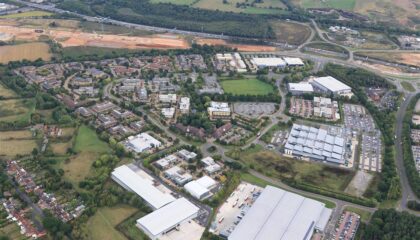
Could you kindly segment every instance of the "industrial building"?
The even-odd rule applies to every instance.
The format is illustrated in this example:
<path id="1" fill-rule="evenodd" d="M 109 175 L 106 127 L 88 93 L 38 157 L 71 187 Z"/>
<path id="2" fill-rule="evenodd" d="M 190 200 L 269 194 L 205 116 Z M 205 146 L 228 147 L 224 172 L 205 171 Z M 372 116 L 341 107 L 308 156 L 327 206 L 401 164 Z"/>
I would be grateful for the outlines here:
<path id="1" fill-rule="evenodd" d="M 178 166 L 173 166 L 173 167 L 165 171 L 164 172 L 165 177 L 166 177 L 176 184 L 180 186 L 182 186 L 193 179 L 191 174 L 186 171 Z"/>
<path id="2" fill-rule="evenodd" d="M 271 57 L 267 58 L 253 58 L 251 59 L 251 63 L 255 65 L 256 67 L 260 69 L 268 67 L 269 68 L 277 67 L 278 68 L 282 68 L 286 67 L 286 63 L 282 58 L 276 57 Z"/>
<path id="3" fill-rule="evenodd" d="M 208 174 L 212 174 L 217 172 L 221 170 L 222 169 L 220 165 L 215 162 L 213 158 L 208 156 L 208 157 L 203 158 L 201 161 L 205 166 L 204 168 L 205 170 Z"/>
<path id="4" fill-rule="evenodd" d="M 239 223 L 228 237 L 228 240 L 308 240 L 312 237 L 314 230 L 323 231 L 328 223 L 332 210 L 325 207 L 325 204 L 275 187 L 267 186 Z"/>
<path id="5" fill-rule="evenodd" d="M 211 101 L 210 105 L 207 110 L 208 110 L 208 112 L 210 119 L 225 119 L 230 118 L 231 114 L 231 110 L 228 103 L 223 102 L 219 102 Z"/>
<path id="6" fill-rule="evenodd" d="M 284 148 L 285 154 L 294 156 L 298 156 L 315 160 L 322 161 L 326 161 L 331 163 L 340 164 L 345 164 L 345 159 L 344 155 L 345 151 L 345 142 L 344 138 L 337 136 L 330 135 L 326 130 L 297 124 L 293 124 L 292 128 Z"/>
<path id="7" fill-rule="evenodd" d="M 299 58 L 287 57 L 285 57 L 283 58 L 285 62 L 287 65 L 287 66 L 291 67 L 300 66 L 304 66 L 304 62 Z"/>
<path id="8" fill-rule="evenodd" d="M 239 53 L 220 53 L 215 55 L 215 66 L 216 70 L 221 71 L 228 71 L 245 72 L 247 71 L 245 63 Z"/>
<path id="9" fill-rule="evenodd" d="M 185 184 L 184 189 L 194 197 L 200 200 L 206 199 L 207 198 L 211 196 L 212 194 L 210 190 L 216 187 L 217 186 L 217 182 L 213 179 L 208 176 L 203 176 L 203 177 Z"/>
<path id="10" fill-rule="evenodd" d="M 147 178 L 139 174 L 134 170 L 126 165 L 124 165 L 117 168 L 112 172 L 111 177 L 112 179 L 127 190 L 135 193 L 145 200 L 149 206 L 153 209 L 158 209 L 174 201 L 176 199 L 168 192 L 163 191 L 157 187 L 159 185 L 157 181 L 154 181 L 152 177 Z"/>
<path id="11" fill-rule="evenodd" d="M 330 76 L 325 76 L 327 77 L 315 77 L 310 80 L 312 85 L 313 85 L 314 89 L 320 92 L 326 93 L 330 94 L 331 93 L 335 95 L 347 95 L 351 94 L 351 87 L 350 87 L 334 78 Z"/>
<path id="12" fill-rule="evenodd" d="M 311 84 L 307 83 L 288 83 L 288 89 L 291 94 L 294 95 L 310 94 L 314 92 L 313 86 Z"/>
<path id="13" fill-rule="evenodd" d="M 187 222 L 197 217 L 198 216 L 199 208 L 184 198 L 179 198 L 171 203 L 141 218 L 136 221 L 137 223 L 136 225 L 143 231 L 153 240 L 159 239 L 170 232 L 179 228 L 182 224 Z"/>
<path id="14" fill-rule="evenodd" d="M 125 141 L 124 142 L 124 146 L 130 150 L 135 151 L 133 152 L 140 153 L 154 148 L 158 148 L 161 146 L 161 142 L 156 139 L 148 134 L 149 133 L 142 133 L 135 136 L 131 136 Z"/>

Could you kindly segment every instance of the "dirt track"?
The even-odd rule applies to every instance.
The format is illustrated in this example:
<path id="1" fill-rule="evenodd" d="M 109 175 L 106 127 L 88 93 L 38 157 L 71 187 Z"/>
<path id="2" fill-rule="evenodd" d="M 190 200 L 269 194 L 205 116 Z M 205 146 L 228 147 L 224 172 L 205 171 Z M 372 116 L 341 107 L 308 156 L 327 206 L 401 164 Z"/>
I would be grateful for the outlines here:
<path id="1" fill-rule="evenodd" d="M 0 32 L 1 32 L 13 35 L 16 40 L 37 40 L 42 35 L 46 35 L 60 43 L 63 47 L 80 46 L 90 46 L 114 48 L 143 49 L 149 48 L 166 49 L 185 49 L 191 47 L 186 40 L 179 37 L 161 35 L 157 36 L 152 35 L 147 37 L 135 37 L 131 36 L 109 35 L 96 34 L 77 31 L 51 30 L 47 30 L 39 33 L 35 32 L 35 29 L 10 26 L 0 26 Z"/>

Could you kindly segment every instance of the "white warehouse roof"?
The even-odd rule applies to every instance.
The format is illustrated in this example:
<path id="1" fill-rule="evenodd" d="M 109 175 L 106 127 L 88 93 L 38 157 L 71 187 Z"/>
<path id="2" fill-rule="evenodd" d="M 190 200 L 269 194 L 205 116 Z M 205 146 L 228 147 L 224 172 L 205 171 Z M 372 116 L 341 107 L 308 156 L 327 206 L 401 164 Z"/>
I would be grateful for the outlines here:
<path id="1" fill-rule="evenodd" d="M 126 165 L 124 165 L 115 169 L 112 173 L 112 178 L 121 185 L 125 188 L 130 190 L 134 192 L 142 198 L 155 209 L 158 209 L 171 202 L 175 200 L 175 199 L 171 194 L 163 192 L 153 186 L 153 182 L 151 180 L 144 178 L 140 176 Z"/>
<path id="2" fill-rule="evenodd" d="M 285 66 L 286 64 L 286 63 L 283 59 L 275 57 L 271 57 L 269 58 L 253 58 L 252 60 L 257 66 L 266 67 L 272 67 Z"/>
<path id="3" fill-rule="evenodd" d="M 334 78 L 335 77 L 327 76 L 325 77 L 320 77 L 314 78 L 314 82 L 333 92 L 347 91 L 351 91 L 351 87 L 350 87 Z"/>
<path id="4" fill-rule="evenodd" d="M 215 180 L 206 175 L 196 180 L 192 181 L 188 183 L 184 186 L 185 190 L 187 191 L 193 196 L 198 199 L 202 199 L 201 198 L 210 194 L 210 189 L 212 189 L 217 183 Z"/>
<path id="5" fill-rule="evenodd" d="M 276 188 L 271 186 L 267 186 L 248 212 L 227 239 L 232 240 L 289 240 L 294 239 L 305 240 L 310 239 L 315 229 L 324 230 L 318 227 L 318 221 L 323 223 L 330 218 L 331 211 L 327 210 L 324 213 L 325 208 L 325 204 L 299 195 Z"/>
<path id="6" fill-rule="evenodd" d="M 131 136 L 127 138 L 128 147 L 138 153 L 140 153 L 153 147 L 160 147 L 162 143 L 147 133 L 142 133 L 135 136 Z"/>
<path id="7" fill-rule="evenodd" d="M 186 220 L 197 215 L 199 208 L 184 198 L 180 198 L 165 206 L 137 220 L 137 223 L 141 228 L 150 233 L 154 236 L 156 236 L 172 228 Z"/>
<path id="8" fill-rule="evenodd" d="M 308 92 L 313 92 L 313 86 L 311 84 L 307 83 L 288 83 L 289 90 L 291 91 Z"/>
<path id="9" fill-rule="evenodd" d="M 283 58 L 284 60 L 287 64 L 288 65 L 304 65 L 304 62 L 299 58 L 285 57 Z"/>

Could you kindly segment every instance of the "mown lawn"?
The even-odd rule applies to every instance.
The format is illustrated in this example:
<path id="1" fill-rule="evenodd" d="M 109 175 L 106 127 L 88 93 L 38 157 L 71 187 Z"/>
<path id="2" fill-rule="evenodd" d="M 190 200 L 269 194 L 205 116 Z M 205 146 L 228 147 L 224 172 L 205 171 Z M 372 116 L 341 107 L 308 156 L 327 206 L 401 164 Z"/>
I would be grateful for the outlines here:
<path id="1" fill-rule="evenodd" d="M 269 84 L 264 82 L 257 79 L 240 79 L 236 80 L 222 80 L 221 83 L 222 87 L 225 92 L 226 93 L 230 93 L 236 95 L 266 95 L 274 92 L 274 87 Z"/>
<path id="2" fill-rule="evenodd" d="M 104 153 L 104 152 L 108 151 L 108 145 L 104 142 L 99 139 L 95 131 L 87 126 L 86 125 L 82 125 L 78 130 L 77 135 L 75 142 L 74 150 L 77 152 L 88 151 L 100 153 Z"/>

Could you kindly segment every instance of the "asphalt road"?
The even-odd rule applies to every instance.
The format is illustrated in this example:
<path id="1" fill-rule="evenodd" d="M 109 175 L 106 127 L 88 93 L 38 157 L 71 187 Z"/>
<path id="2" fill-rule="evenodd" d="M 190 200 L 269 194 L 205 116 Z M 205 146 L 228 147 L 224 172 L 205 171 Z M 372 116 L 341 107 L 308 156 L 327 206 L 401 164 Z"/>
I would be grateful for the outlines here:
<path id="1" fill-rule="evenodd" d="M 407 202 L 411 200 L 415 200 L 420 201 L 415 195 L 412 190 L 407 177 L 404 165 L 403 158 L 403 148 L 401 144 L 402 142 L 402 135 L 403 123 L 407 108 L 411 100 L 415 96 L 414 92 L 410 94 L 407 94 L 405 100 L 401 105 L 399 109 L 397 114 L 396 133 L 395 145 L 396 151 L 396 165 L 401 184 L 402 192 L 402 198 L 399 203 L 397 209 L 401 211 L 409 211 L 415 215 L 420 216 L 420 212 L 413 212 L 407 208 Z"/>

